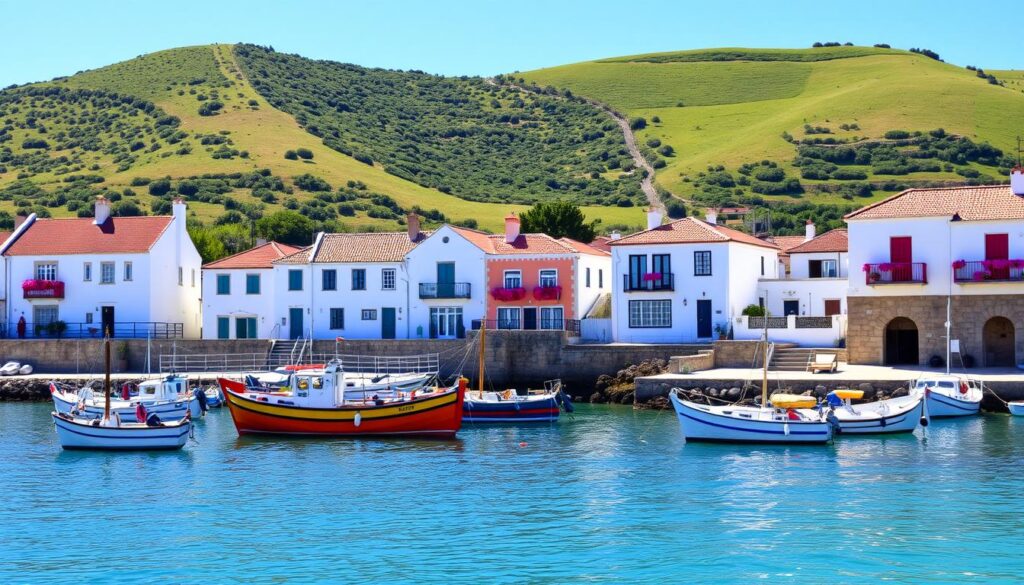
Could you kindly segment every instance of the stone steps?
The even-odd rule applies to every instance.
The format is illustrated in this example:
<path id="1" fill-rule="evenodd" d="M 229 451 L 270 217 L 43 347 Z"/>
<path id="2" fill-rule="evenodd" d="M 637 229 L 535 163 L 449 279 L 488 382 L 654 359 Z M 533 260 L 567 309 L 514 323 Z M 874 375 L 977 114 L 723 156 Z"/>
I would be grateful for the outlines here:
<path id="1" fill-rule="evenodd" d="M 846 350 L 842 348 L 800 348 L 792 347 L 790 348 L 777 348 L 773 354 L 769 365 L 769 369 L 777 371 L 807 371 L 807 367 L 816 353 L 821 352 L 836 353 L 838 361 L 843 362 L 847 361 Z"/>

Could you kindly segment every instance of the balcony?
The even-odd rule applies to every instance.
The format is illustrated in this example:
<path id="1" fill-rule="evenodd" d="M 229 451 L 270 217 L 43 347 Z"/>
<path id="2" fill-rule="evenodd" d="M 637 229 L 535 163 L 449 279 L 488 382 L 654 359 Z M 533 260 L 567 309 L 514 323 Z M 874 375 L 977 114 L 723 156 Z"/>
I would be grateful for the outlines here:
<path id="1" fill-rule="evenodd" d="M 115 322 L 105 332 L 103 323 L 70 323 L 58 320 L 44 323 L 27 322 L 23 330 L 19 330 L 18 323 L 0 324 L 0 337 L 7 338 L 49 339 L 59 338 L 74 339 L 101 339 L 107 334 L 114 338 L 131 339 L 183 339 L 183 324 L 168 322 Z"/>
<path id="2" fill-rule="evenodd" d="M 471 283 L 465 282 L 458 282 L 454 283 L 419 283 L 419 299 L 469 299 L 471 296 Z"/>
<path id="3" fill-rule="evenodd" d="M 533 288 L 533 295 L 536 300 L 560 300 L 562 290 L 561 286 L 555 285 L 551 286 L 538 286 Z"/>
<path id="4" fill-rule="evenodd" d="M 674 291 L 674 273 L 647 273 L 642 275 L 630 274 L 623 274 L 623 280 L 624 284 L 623 291 L 626 292 L 651 291 Z"/>
<path id="5" fill-rule="evenodd" d="M 64 282 L 55 280 L 47 280 L 29 279 L 22 282 L 23 296 L 24 299 L 63 299 L 65 295 L 65 289 Z"/>
<path id="6" fill-rule="evenodd" d="M 1024 260 L 1019 259 L 988 260 L 972 261 L 958 260 L 953 263 L 954 281 L 960 284 L 986 282 L 1024 282 Z"/>
<path id="7" fill-rule="evenodd" d="M 491 289 L 491 295 L 494 300 L 508 302 L 521 300 L 525 298 L 527 293 L 525 288 L 521 287 L 495 287 Z"/>
<path id="8" fill-rule="evenodd" d="M 863 265 L 862 269 L 865 273 L 866 285 L 901 284 L 927 284 L 927 263 L 905 262 L 886 262 L 884 263 L 868 263 Z"/>

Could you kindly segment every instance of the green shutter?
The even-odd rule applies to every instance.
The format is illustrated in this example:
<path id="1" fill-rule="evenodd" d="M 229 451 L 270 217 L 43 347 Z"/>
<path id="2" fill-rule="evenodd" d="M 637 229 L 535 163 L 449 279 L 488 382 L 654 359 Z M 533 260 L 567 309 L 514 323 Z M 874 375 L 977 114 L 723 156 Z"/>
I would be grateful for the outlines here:
<path id="1" fill-rule="evenodd" d="M 230 339 L 230 321 L 228 317 L 218 317 L 217 322 L 217 335 L 218 339 Z"/>

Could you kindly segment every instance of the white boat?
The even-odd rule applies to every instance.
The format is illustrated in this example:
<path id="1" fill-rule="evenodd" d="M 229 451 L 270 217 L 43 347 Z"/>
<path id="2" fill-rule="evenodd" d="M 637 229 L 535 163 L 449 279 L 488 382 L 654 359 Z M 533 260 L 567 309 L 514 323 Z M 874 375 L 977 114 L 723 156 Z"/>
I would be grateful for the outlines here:
<path id="1" fill-rule="evenodd" d="M 829 409 L 826 416 L 836 425 L 836 434 L 874 434 L 912 432 L 917 427 L 923 416 L 927 416 L 924 409 L 925 401 L 921 395 L 911 395 L 861 404 L 853 405 L 851 400 L 863 397 L 863 390 L 836 390 L 829 393 L 826 398 Z"/>
<path id="2" fill-rule="evenodd" d="M 124 422 L 137 422 L 135 413 L 137 405 L 141 402 L 149 413 L 155 413 L 163 420 L 177 420 L 183 418 L 188 411 L 194 417 L 201 416 L 201 409 L 197 398 L 189 391 L 187 380 L 180 376 L 171 375 L 162 379 L 145 381 L 140 384 L 138 395 L 125 400 L 119 398 L 111 400 L 111 410 Z M 82 388 L 76 393 L 60 390 L 55 383 L 50 381 L 51 396 L 57 413 L 75 414 L 84 418 L 99 418 L 104 412 L 104 396 L 96 394 L 90 387 Z"/>
<path id="3" fill-rule="evenodd" d="M 788 403 L 777 403 L 770 407 L 746 406 L 714 406 L 695 403 L 681 398 L 679 389 L 673 389 L 670 393 L 670 398 L 680 423 L 683 434 L 687 441 L 806 444 L 825 443 L 832 439 L 832 424 L 827 421 L 821 412 L 803 408 L 798 409 L 788 408 Z"/>
<path id="4" fill-rule="evenodd" d="M 21 363 L 15 361 L 11 361 L 6 363 L 2 366 L 0 366 L 0 375 L 5 376 L 18 375 L 22 367 Z"/>
<path id="5" fill-rule="evenodd" d="M 333 385 L 344 385 L 344 394 L 347 400 L 367 400 L 375 397 L 387 400 L 393 399 L 405 392 L 410 392 L 427 387 L 433 382 L 436 376 L 430 373 L 379 374 L 344 372 L 340 362 L 331 362 L 325 367 L 303 368 L 290 371 L 283 385 L 270 385 L 253 375 L 244 376 L 246 391 L 285 396 L 300 394 L 311 387 L 318 388 L 324 383 L 325 377 L 330 378 Z"/>
<path id="6" fill-rule="evenodd" d="M 1020 416 L 1024 416 L 1024 401 L 1012 401 L 1007 403 L 1008 408 L 1011 415 Z"/>
<path id="7" fill-rule="evenodd" d="M 926 374 L 917 379 L 910 391 L 911 396 L 924 396 L 927 389 L 927 412 L 930 417 L 950 417 L 969 416 L 978 414 L 983 396 L 983 389 L 980 383 L 967 377 L 950 374 Z"/>

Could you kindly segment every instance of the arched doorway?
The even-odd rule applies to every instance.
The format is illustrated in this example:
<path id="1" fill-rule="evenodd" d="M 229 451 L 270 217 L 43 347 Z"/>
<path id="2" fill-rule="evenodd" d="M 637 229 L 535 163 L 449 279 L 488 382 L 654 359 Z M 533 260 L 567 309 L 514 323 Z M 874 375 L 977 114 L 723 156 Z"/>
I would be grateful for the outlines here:
<path id="1" fill-rule="evenodd" d="M 985 361 L 985 365 L 989 367 L 1011 367 L 1015 365 L 1015 335 L 1014 326 L 1010 320 L 1004 317 L 993 317 L 986 322 L 983 328 L 983 342 Z"/>
<path id="2" fill-rule="evenodd" d="M 885 330 L 885 365 L 919 364 L 918 343 L 918 330 L 914 321 L 904 317 L 898 317 L 889 322 Z"/>

